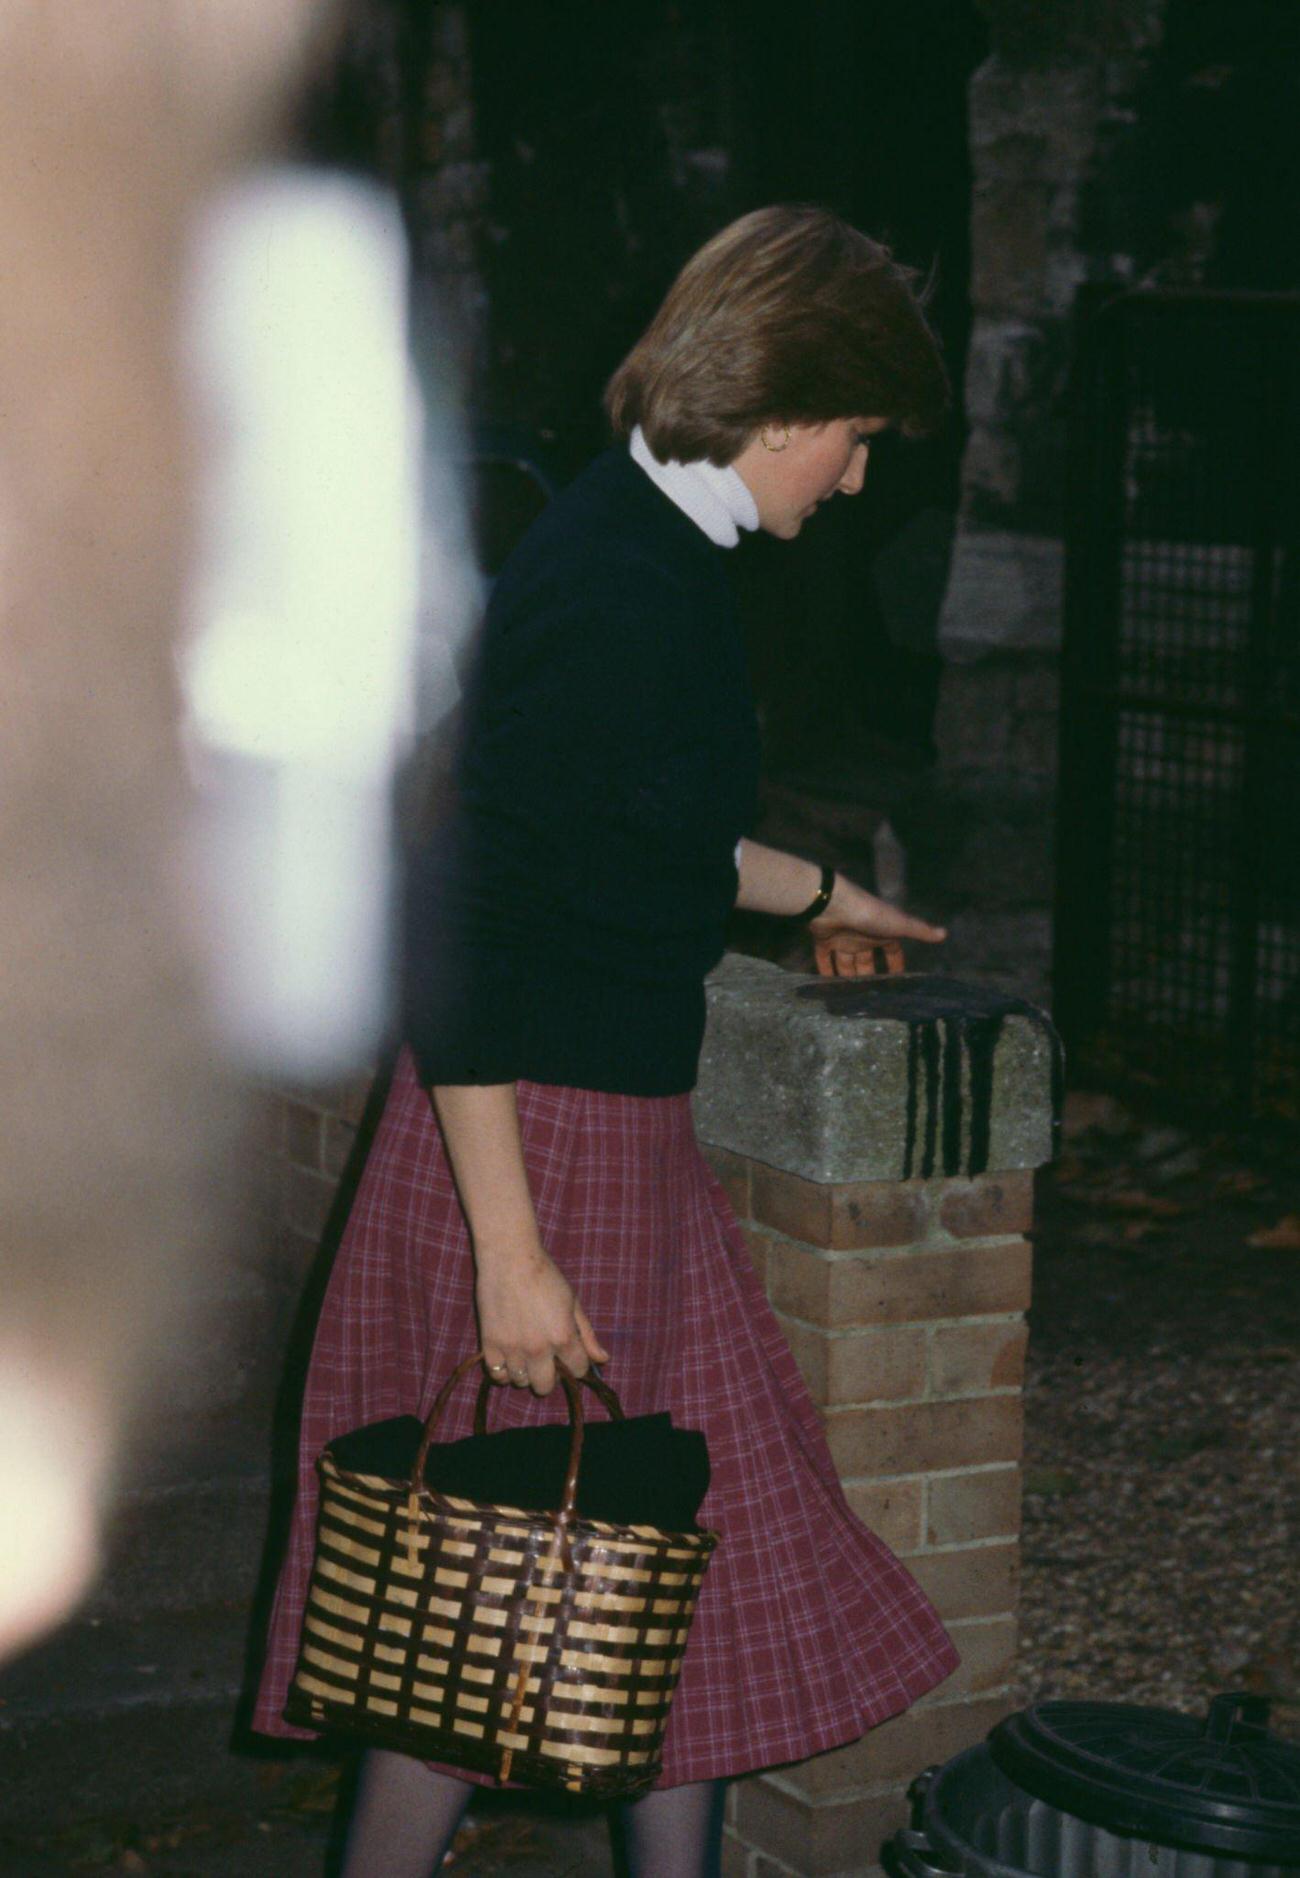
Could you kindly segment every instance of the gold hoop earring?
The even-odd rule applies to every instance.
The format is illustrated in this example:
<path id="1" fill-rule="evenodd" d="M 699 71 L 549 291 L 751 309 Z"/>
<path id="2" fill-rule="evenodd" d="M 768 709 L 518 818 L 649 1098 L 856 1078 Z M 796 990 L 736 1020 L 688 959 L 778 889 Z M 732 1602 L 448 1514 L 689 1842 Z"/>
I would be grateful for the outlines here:
<path id="1" fill-rule="evenodd" d="M 772 453 L 779 453 L 789 446 L 790 434 L 789 424 L 781 426 L 783 433 L 782 441 L 775 445 L 769 442 L 767 436 L 767 425 L 760 430 L 760 440 L 764 448 Z"/>

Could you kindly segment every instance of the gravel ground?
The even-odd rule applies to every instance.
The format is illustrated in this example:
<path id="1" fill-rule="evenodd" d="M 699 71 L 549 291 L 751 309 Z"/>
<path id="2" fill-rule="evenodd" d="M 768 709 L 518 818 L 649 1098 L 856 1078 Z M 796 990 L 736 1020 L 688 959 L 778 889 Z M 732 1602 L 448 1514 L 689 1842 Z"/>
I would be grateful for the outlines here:
<path id="1" fill-rule="evenodd" d="M 1202 1713 L 1213 1693 L 1242 1688 L 1273 1698 L 1275 1731 L 1300 1740 L 1300 1173 L 1293 1154 L 1225 1136 L 1200 1143 L 1167 1126 L 1143 1125 L 1105 1098 L 1075 1098 L 1067 1118 L 1067 1152 L 1040 1192 L 1036 1293 L 1026 1398 L 1027 1444 L 1020 1683 L 1024 1700 L 1053 1696 L 1124 1700 Z"/>

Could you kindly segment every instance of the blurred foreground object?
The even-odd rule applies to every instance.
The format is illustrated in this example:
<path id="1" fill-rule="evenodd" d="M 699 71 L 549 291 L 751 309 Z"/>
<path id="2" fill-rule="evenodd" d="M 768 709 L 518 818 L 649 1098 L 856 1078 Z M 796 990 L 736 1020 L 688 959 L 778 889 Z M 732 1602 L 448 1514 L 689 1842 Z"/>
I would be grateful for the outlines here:
<path id="1" fill-rule="evenodd" d="M 195 636 L 184 660 L 203 816 L 206 922 L 223 1045 L 254 1070 L 321 1081 L 367 1060 L 385 1023 L 389 974 L 387 911 L 392 901 L 391 804 L 395 768 L 413 729 L 419 534 L 419 407 L 406 347 L 407 254 L 396 205 L 369 187 L 340 177 L 282 170 L 238 186 L 208 215 L 199 248 L 191 328 L 196 372 L 213 424 L 201 572 L 194 597 Z"/>
<path id="2" fill-rule="evenodd" d="M 194 454 L 176 365 L 185 255 L 193 216 L 210 191 L 260 141 L 305 40 L 307 0 L 242 0 L 142 8 L 130 0 L 48 7 L 9 3 L 0 14 L 0 241 L 10 260 L 0 317 L 0 979 L 0 1654 L 18 1648 L 69 1610 L 93 1573 L 105 1476 L 164 1342 L 180 1364 L 186 1276 L 212 1241 L 219 1162 L 231 1104 L 213 1072 L 196 923 L 187 879 L 190 794 L 179 749 L 175 654 L 190 548 Z"/>

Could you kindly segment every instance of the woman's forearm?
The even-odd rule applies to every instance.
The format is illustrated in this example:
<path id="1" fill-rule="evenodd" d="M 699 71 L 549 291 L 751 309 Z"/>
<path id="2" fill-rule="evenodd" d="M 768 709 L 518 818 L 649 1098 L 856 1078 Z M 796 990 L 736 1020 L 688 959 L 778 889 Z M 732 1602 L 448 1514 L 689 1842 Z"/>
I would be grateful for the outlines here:
<path id="1" fill-rule="evenodd" d="M 437 1085 L 431 1090 L 470 1234 L 476 1268 L 475 1301 L 483 1359 L 493 1380 L 528 1386 L 543 1396 L 555 1386 L 557 1358 L 575 1375 L 584 1375 L 591 1361 L 608 1362 L 610 1352 L 600 1341 L 573 1290 L 543 1246 L 527 1179 L 514 1083 L 491 1085 Z"/>
<path id="2" fill-rule="evenodd" d="M 736 905 L 739 909 L 781 916 L 801 913 L 813 900 L 821 883 L 821 868 L 817 864 L 746 838 L 741 844 L 738 891 Z"/>
<path id="3" fill-rule="evenodd" d="M 902 940 L 938 943 L 947 938 L 946 930 L 914 917 L 837 873 L 829 901 L 808 924 L 819 971 L 853 975 L 875 971 L 874 948 L 883 944 L 892 955 L 891 970 L 903 969 Z M 810 907 L 821 883 L 821 870 L 816 864 L 746 839 L 741 844 L 737 907 L 775 915 L 800 914 Z"/>
<path id="4" fill-rule="evenodd" d="M 514 1083 L 488 1085 L 438 1085 L 431 1091 L 479 1267 L 529 1256 L 539 1248 L 540 1236 L 527 1179 Z"/>

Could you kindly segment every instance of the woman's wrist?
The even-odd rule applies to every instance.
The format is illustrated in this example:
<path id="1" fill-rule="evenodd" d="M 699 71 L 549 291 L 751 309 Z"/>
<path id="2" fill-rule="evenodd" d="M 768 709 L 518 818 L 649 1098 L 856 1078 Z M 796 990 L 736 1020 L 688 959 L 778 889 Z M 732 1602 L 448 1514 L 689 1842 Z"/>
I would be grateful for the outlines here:
<path id="1" fill-rule="evenodd" d="M 515 1230 L 496 1228 L 490 1231 L 471 1233 L 472 1249 L 476 1266 L 480 1272 L 495 1274 L 522 1273 L 546 1261 L 547 1257 L 534 1221 L 530 1221 Z"/>
<path id="2" fill-rule="evenodd" d="M 864 897 L 864 891 L 844 875 L 836 872 L 832 893 L 827 904 L 821 912 L 810 919 L 808 923 L 812 929 L 851 923 L 856 912 L 860 911 Z"/>
<path id="3" fill-rule="evenodd" d="M 825 914 L 837 889 L 838 877 L 834 869 L 827 865 L 819 869 L 816 890 L 808 901 L 799 909 L 789 916 L 794 923 L 807 925 Z"/>
<path id="4" fill-rule="evenodd" d="M 736 905 L 741 909 L 791 921 L 816 917 L 813 907 L 822 885 L 824 871 L 820 863 L 745 838 L 742 844 L 742 858 Z"/>

